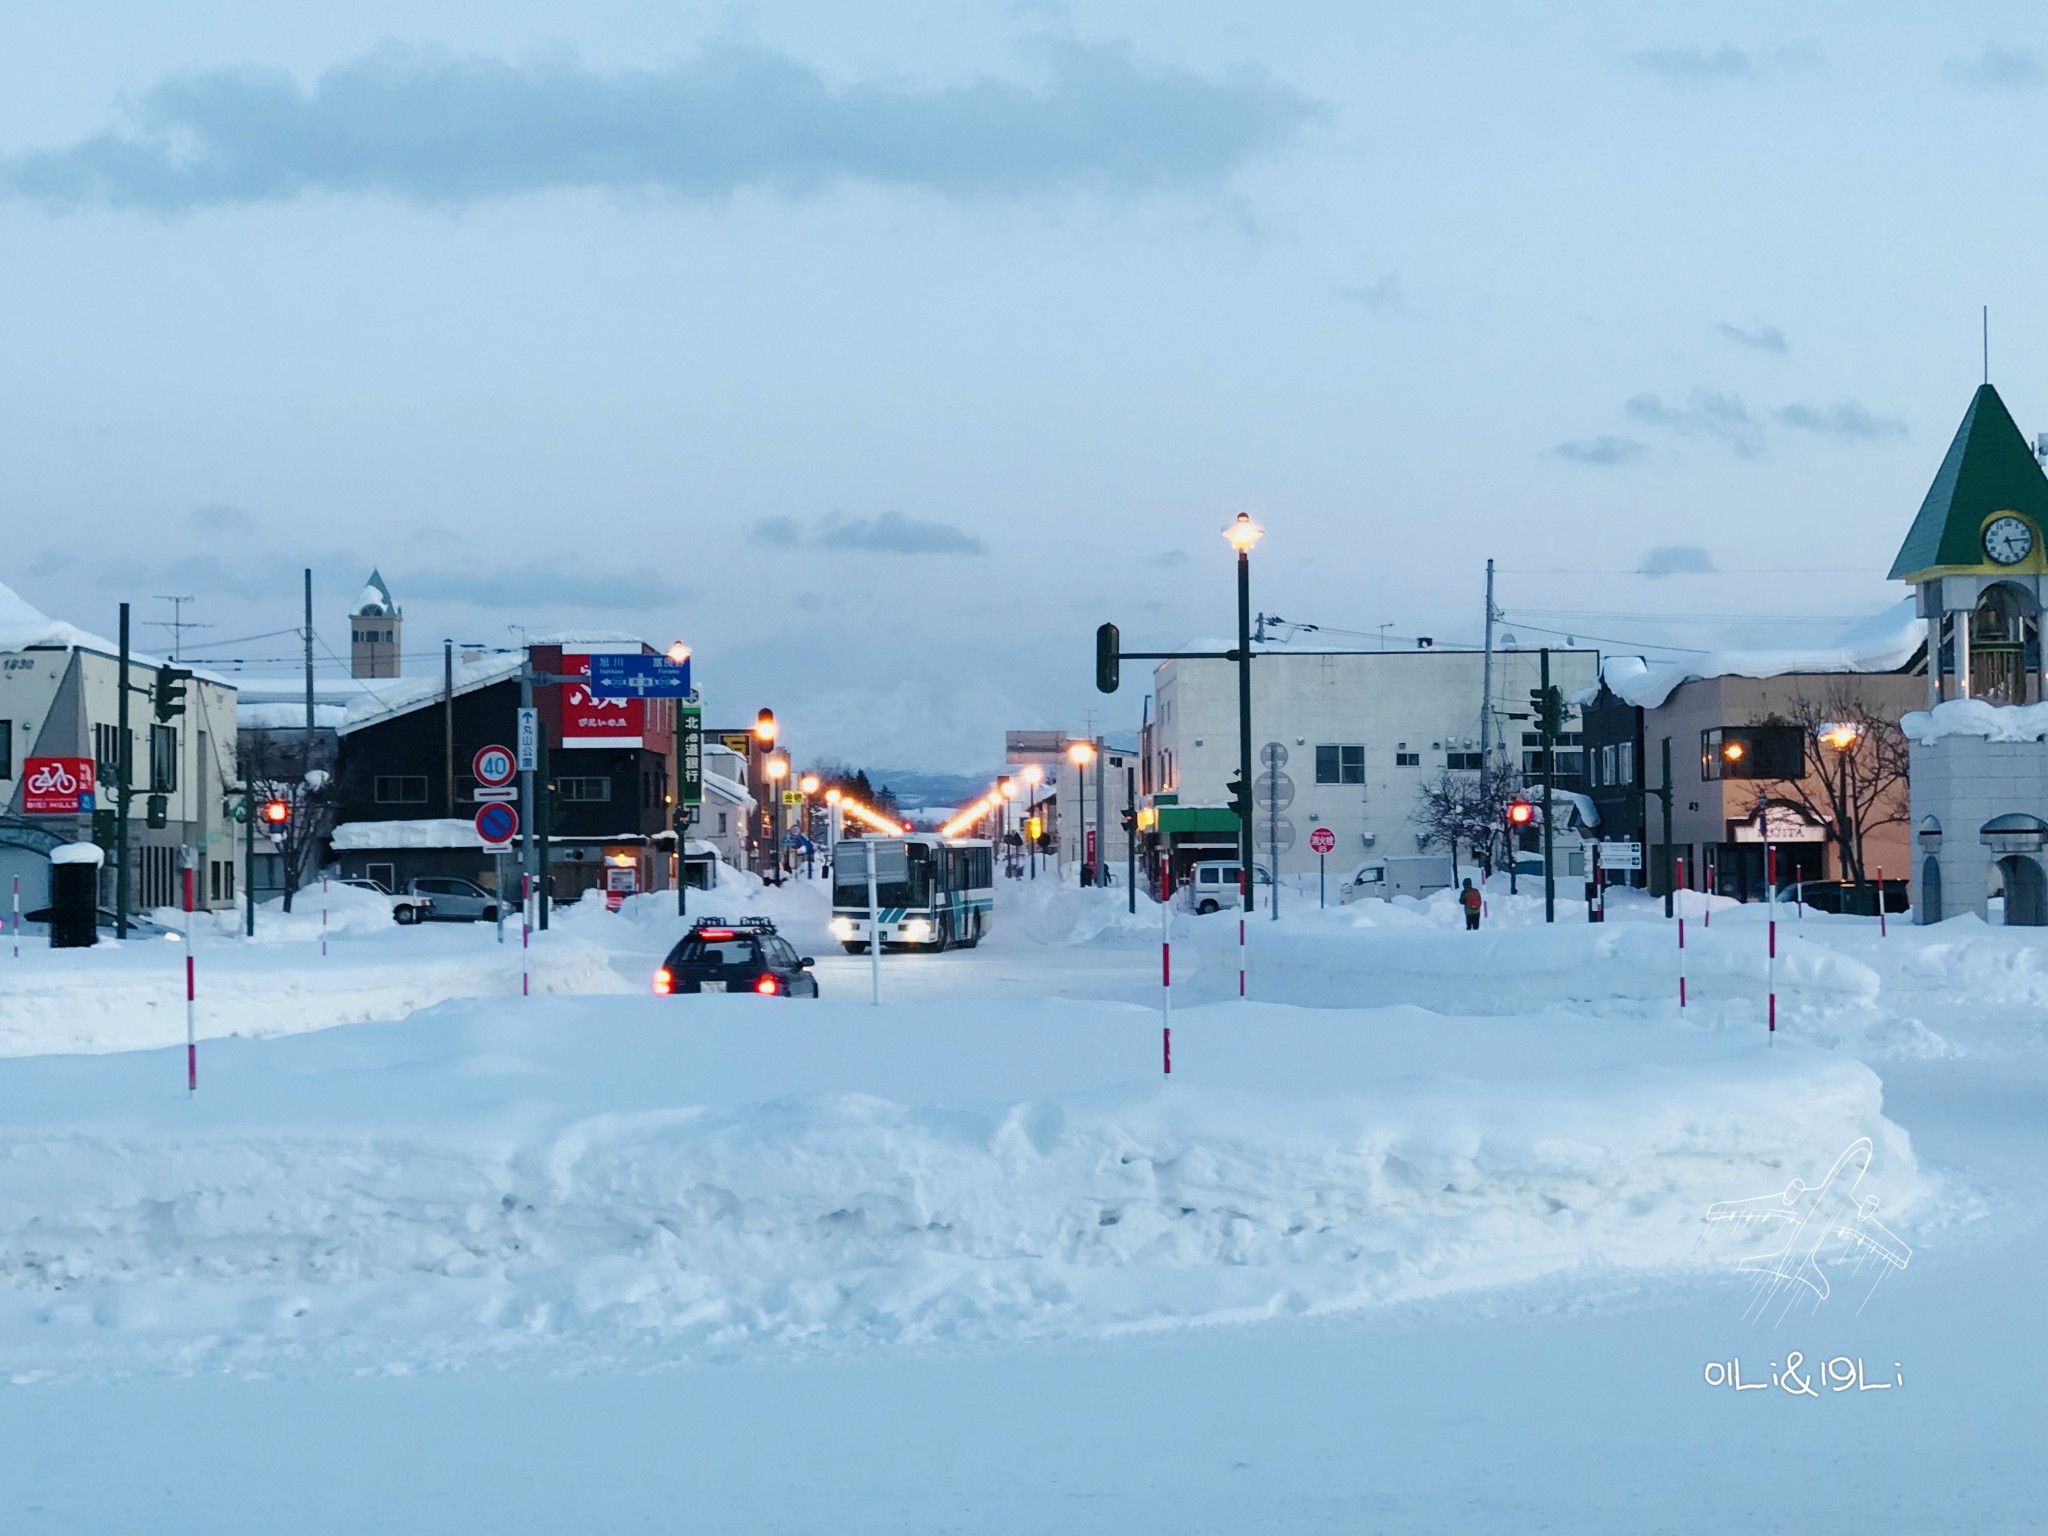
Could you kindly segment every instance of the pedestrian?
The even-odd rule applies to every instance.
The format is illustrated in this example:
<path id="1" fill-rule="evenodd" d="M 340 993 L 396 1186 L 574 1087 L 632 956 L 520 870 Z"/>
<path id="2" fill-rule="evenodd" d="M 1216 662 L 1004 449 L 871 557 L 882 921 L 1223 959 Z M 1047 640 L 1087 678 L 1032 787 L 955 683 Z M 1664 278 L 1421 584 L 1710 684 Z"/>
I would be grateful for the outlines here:
<path id="1" fill-rule="evenodd" d="M 1483 901 L 1481 893 L 1474 887 L 1471 879 L 1467 876 L 1464 880 L 1459 900 L 1465 914 L 1465 925 L 1468 931 L 1477 931 L 1480 926 Z"/>

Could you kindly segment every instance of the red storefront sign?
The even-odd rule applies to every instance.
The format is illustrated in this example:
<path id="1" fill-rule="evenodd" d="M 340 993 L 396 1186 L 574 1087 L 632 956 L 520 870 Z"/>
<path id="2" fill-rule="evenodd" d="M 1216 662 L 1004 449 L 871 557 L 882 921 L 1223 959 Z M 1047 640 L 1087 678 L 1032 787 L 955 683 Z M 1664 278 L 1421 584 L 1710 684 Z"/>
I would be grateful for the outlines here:
<path id="1" fill-rule="evenodd" d="M 639 698 L 609 699 L 592 697 L 586 684 L 573 682 L 562 687 L 562 746 L 566 748 L 589 747 L 637 748 L 643 746 L 645 701 Z M 588 654 L 563 654 L 561 671 L 566 675 L 587 678 L 591 667 Z"/>
<path id="2" fill-rule="evenodd" d="M 95 807 L 95 766 L 92 758 L 52 757 L 28 757 L 23 764 L 23 810 L 25 814 L 89 814 Z"/>

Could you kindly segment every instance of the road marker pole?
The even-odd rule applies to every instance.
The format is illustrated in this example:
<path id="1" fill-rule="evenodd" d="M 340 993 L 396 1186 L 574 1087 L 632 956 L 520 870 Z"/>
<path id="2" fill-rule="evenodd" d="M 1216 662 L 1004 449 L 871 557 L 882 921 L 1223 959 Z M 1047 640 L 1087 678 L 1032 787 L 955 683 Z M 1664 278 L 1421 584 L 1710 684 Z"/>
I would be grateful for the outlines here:
<path id="1" fill-rule="evenodd" d="M 196 966 L 193 952 L 194 934 L 194 869 L 188 861 L 183 870 L 183 894 L 186 919 L 185 946 L 187 1049 L 188 1059 L 188 1098 L 196 1092 L 197 1075 L 196 1058 Z"/>
<path id="2" fill-rule="evenodd" d="M 1703 907 L 1702 926 L 1709 929 L 1711 925 L 1711 903 L 1716 887 L 1716 865 L 1710 862 L 1705 865 L 1704 876 L 1704 892 L 1706 899 Z"/>
<path id="3" fill-rule="evenodd" d="M 1171 1071 L 1171 1018 L 1172 1000 L 1171 981 L 1170 900 L 1162 900 L 1160 905 L 1162 917 L 1162 1005 L 1163 1022 L 1162 1029 L 1163 1073 L 1169 1076 Z"/>
<path id="4" fill-rule="evenodd" d="M 533 877 L 526 873 L 522 878 L 522 996 L 530 996 L 530 941 L 532 926 Z"/>
<path id="5" fill-rule="evenodd" d="M 328 904 L 329 878 L 323 874 L 322 881 L 321 939 L 321 954 L 324 959 L 328 953 Z"/>
<path id="6" fill-rule="evenodd" d="M 1883 868 L 1879 866 L 1877 870 L 1877 890 L 1881 939 L 1887 936 L 1887 922 L 1885 906 L 1885 881 Z"/>
<path id="7" fill-rule="evenodd" d="M 1776 848 L 1767 846 L 1766 853 L 1767 866 L 1768 936 L 1767 974 L 1768 1002 L 1768 1029 L 1773 1044 L 1776 1027 L 1775 963 L 1776 957 Z"/>
<path id="8" fill-rule="evenodd" d="M 20 937 L 20 878 L 17 874 L 12 877 L 12 917 L 13 939 L 13 957 L 18 959 L 20 951 L 19 943 Z"/>
<path id="9" fill-rule="evenodd" d="M 1686 971 L 1685 966 L 1685 922 L 1682 900 L 1677 900 L 1674 907 L 1677 925 L 1679 1004 L 1681 1011 L 1687 1006 Z M 1676 860 L 1675 894 L 1681 897 L 1685 891 L 1685 860 L 1681 857 Z"/>

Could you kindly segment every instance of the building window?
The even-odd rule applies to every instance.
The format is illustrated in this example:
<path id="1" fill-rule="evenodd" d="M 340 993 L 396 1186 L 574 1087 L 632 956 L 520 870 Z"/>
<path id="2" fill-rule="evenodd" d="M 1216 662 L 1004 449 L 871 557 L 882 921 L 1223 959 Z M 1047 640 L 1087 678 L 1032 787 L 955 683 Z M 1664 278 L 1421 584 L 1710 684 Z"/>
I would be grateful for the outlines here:
<path id="1" fill-rule="evenodd" d="M 1805 736 L 1798 726 L 1761 725 L 1704 730 L 1701 734 L 1701 776 L 1703 780 L 1798 780 L 1805 775 Z"/>
<path id="2" fill-rule="evenodd" d="M 1453 771 L 1481 771 L 1484 765 L 1484 754 L 1477 751 L 1448 751 L 1446 755 L 1446 768 Z"/>
<path id="3" fill-rule="evenodd" d="M 1574 731 L 1560 733 L 1554 738 L 1553 749 L 1556 773 L 1559 779 L 1580 777 L 1584 771 L 1584 754 L 1581 749 L 1582 733 Z M 1542 734 L 1524 731 L 1522 735 L 1524 777 L 1540 780 L 1543 770 Z"/>
<path id="4" fill-rule="evenodd" d="M 607 802 L 611 800 L 612 782 L 609 777 L 566 777 L 557 780 L 557 794 L 563 802 L 587 803 L 592 802 Z"/>
<path id="5" fill-rule="evenodd" d="M 1619 783 L 1617 776 L 1618 744 L 1609 743 L 1601 749 L 1597 782 L 1610 786 Z"/>
<path id="6" fill-rule="evenodd" d="M 178 788 L 178 746 L 176 728 L 169 725 L 151 725 L 149 739 L 149 784 L 151 793 L 168 793 Z"/>
<path id="7" fill-rule="evenodd" d="M 1316 783 L 1321 784 L 1361 784 L 1365 783 L 1364 752 L 1363 744 L 1317 745 L 1316 750 Z"/>
<path id="8" fill-rule="evenodd" d="M 721 810 L 718 814 L 718 834 L 723 835 L 727 834 L 729 829 L 728 812 Z"/>
<path id="9" fill-rule="evenodd" d="M 1616 781 L 1623 785 L 1630 785 L 1635 781 L 1633 742 L 1624 742 L 1618 745 L 1618 777 Z"/>
<path id="10" fill-rule="evenodd" d="M 382 775 L 374 777 L 373 788 L 374 801 L 379 804 L 426 804 L 428 799 L 428 778 L 424 775 Z"/>
<path id="11" fill-rule="evenodd" d="M 12 759 L 12 741 L 11 737 L 12 721 L 0 721 L 0 779 L 9 779 L 13 778 Z"/>
<path id="12" fill-rule="evenodd" d="M 111 785 L 117 782 L 120 764 L 119 731 L 115 724 L 95 724 L 94 729 L 95 761 L 102 773 L 98 776 Z"/>
<path id="13" fill-rule="evenodd" d="M 1396 767 L 1420 767 L 1420 753 L 1411 751 L 1397 751 L 1396 756 Z"/>

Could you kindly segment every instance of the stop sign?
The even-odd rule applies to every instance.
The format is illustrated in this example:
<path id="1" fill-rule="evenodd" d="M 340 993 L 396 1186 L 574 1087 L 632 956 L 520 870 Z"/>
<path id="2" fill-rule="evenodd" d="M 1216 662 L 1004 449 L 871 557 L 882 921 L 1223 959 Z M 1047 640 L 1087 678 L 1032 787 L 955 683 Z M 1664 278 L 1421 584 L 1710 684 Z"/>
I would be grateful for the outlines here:
<path id="1" fill-rule="evenodd" d="M 1334 832 L 1328 827 L 1319 826 L 1311 830 L 1309 841 L 1311 850 L 1320 855 L 1326 855 L 1335 849 L 1336 839 Z"/>

